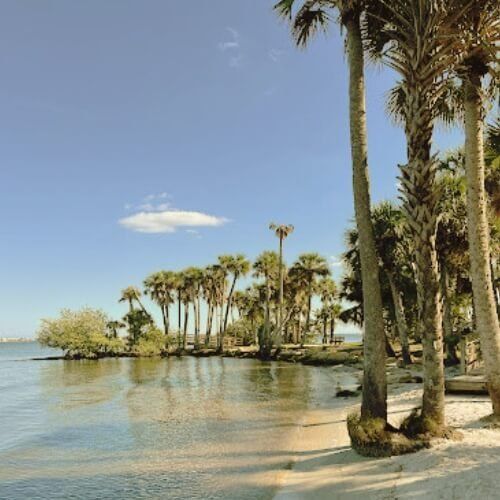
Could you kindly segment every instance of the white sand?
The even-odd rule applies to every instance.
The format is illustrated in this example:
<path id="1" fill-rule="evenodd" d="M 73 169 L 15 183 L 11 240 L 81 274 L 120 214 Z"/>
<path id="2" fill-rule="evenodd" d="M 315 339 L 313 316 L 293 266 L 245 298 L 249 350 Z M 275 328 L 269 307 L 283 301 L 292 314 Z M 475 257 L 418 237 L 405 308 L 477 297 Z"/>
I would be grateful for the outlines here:
<path id="1" fill-rule="evenodd" d="M 351 405 L 347 408 L 327 406 L 312 410 L 308 413 L 295 444 L 295 462 L 291 470 L 282 477 L 281 487 L 274 500 L 318 499 L 458 499 L 476 500 L 500 499 L 500 430 L 490 430 L 478 419 L 491 413 L 491 404 L 486 396 L 446 396 L 447 421 L 450 426 L 459 427 L 464 435 L 463 442 L 440 440 L 430 449 L 413 454 L 397 457 L 374 459 L 360 457 L 351 449 L 346 428 L 346 417 L 355 407 Z M 401 385 L 390 391 L 394 394 L 389 400 L 390 421 L 396 425 L 414 407 L 421 402 L 421 390 L 415 385 Z"/>

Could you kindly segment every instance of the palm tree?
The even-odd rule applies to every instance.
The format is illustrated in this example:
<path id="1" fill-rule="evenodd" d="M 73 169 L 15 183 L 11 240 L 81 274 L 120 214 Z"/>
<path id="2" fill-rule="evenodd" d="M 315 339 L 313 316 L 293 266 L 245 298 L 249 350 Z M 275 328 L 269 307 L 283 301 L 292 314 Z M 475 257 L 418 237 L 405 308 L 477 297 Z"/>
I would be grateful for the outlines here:
<path id="1" fill-rule="evenodd" d="M 225 266 L 229 274 L 232 274 L 233 278 L 228 296 L 224 320 L 223 331 L 227 329 L 229 315 L 232 305 L 235 288 L 238 278 L 246 276 L 250 270 L 250 262 L 241 253 L 234 256 L 226 256 L 225 261 Z"/>
<path id="2" fill-rule="evenodd" d="M 107 335 L 111 338 L 118 338 L 118 331 L 126 326 L 122 321 L 112 320 L 107 323 L 107 327 L 109 334 Z"/>
<path id="3" fill-rule="evenodd" d="M 169 333 L 169 307 L 173 300 L 171 293 L 174 283 L 174 273 L 170 271 L 160 271 L 152 274 L 145 279 L 144 282 L 145 293 L 149 295 L 154 302 L 160 307 L 164 326 L 164 332 L 167 337 Z"/>
<path id="4" fill-rule="evenodd" d="M 489 73 L 492 78 L 499 77 L 495 72 L 498 68 L 498 45 L 500 41 L 500 6 L 497 1 L 484 0 L 476 1 L 461 25 L 456 26 L 461 36 L 465 35 L 466 42 L 464 68 L 459 74 L 462 78 L 464 99 L 465 159 L 467 186 L 467 210 L 471 273 L 476 321 L 481 341 L 489 392 L 492 402 L 494 414 L 500 418 L 500 334 L 499 321 L 493 291 L 490 261 L 490 247 L 485 186 L 485 166 L 483 136 L 484 107 L 482 82 L 484 77 Z"/>
<path id="5" fill-rule="evenodd" d="M 208 347 L 210 340 L 216 303 L 216 294 L 215 287 L 216 279 L 214 266 L 209 266 L 204 269 L 202 284 L 203 296 L 207 305 L 207 320 L 205 334 L 205 346 Z"/>
<path id="6" fill-rule="evenodd" d="M 294 230 L 294 225 L 288 225 L 271 223 L 269 227 L 270 230 L 274 231 L 279 240 L 279 302 L 278 325 L 277 339 L 278 349 L 280 346 L 282 341 L 283 319 L 283 301 L 284 279 L 283 247 L 283 242 Z"/>
<path id="7" fill-rule="evenodd" d="M 307 287 L 307 308 L 305 329 L 305 333 L 309 333 L 310 325 L 312 302 L 316 281 L 318 277 L 324 277 L 330 275 L 330 270 L 326 259 L 316 253 L 307 253 L 299 256 L 298 261 L 291 266 L 295 269 L 295 271 L 302 275 Z"/>
<path id="8" fill-rule="evenodd" d="M 317 325 L 321 325 L 322 337 L 322 344 L 327 344 L 328 340 L 327 329 L 328 323 L 330 316 L 328 309 L 328 306 L 323 306 L 315 312 L 315 319 Z"/>
<path id="9" fill-rule="evenodd" d="M 304 0 L 294 19 L 291 11 L 297 2 L 293 0 L 280 0 L 275 7 L 280 14 L 291 21 L 293 36 L 299 46 L 304 46 L 316 32 L 327 29 L 330 20 L 334 18 L 330 10 L 337 9 L 340 15 L 340 22 L 346 31 L 349 74 L 349 103 L 351 147 L 355 217 L 360 239 L 361 266 L 365 320 L 364 370 L 363 395 L 361 413 L 363 418 L 378 417 L 387 420 L 387 390 L 385 360 L 385 338 L 383 312 L 379 278 L 378 262 L 371 218 L 367 150 L 367 139 L 363 40 L 360 20 L 366 3 L 362 0 Z"/>
<path id="10" fill-rule="evenodd" d="M 264 323 L 261 335 L 259 339 L 259 350 L 262 357 L 267 358 L 270 356 L 272 347 L 272 340 L 270 320 L 270 304 L 273 285 L 276 281 L 279 274 L 279 255 L 275 252 L 269 251 L 265 251 L 256 259 L 253 265 L 254 273 L 254 277 L 263 277 L 265 281 L 264 284 L 265 296 L 264 300 L 265 306 Z"/>
<path id="11" fill-rule="evenodd" d="M 134 300 L 138 304 L 141 310 L 146 314 L 148 314 L 140 298 L 142 294 L 138 287 L 130 286 L 122 290 L 121 295 L 119 302 L 128 302 L 129 306 L 129 312 L 134 312 Z"/>
<path id="12" fill-rule="evenodd" d="M 408 164 L 401 167 L 401 188 L 404 199 L 402 208 L 405 213 L 415 246 L 415 260 L 420 318 L 423 332 L 423 354 L 425 362 L 424 390 L 421 418 L 422 430 L 440 433 L 444 423 L 444 381 L 442 323 L 440 302 L 438 265 L 435 238 L 437 225 L 439 192 L 436 188 L 436 161 L 431 155 L 431 143 L 434 121 L 443 114 L 443 104 L 450 86 L 445 74 L 454 67 L 456 40 L 448 34 L 463 12 L 454 2 L 441 2 L 414 0 L 393 0 L 389 2 L 373 2 L 366 4 L 375 10 L 368 12 L 377 27 L 369 41 L 377 54 L 382 54 L 382 60 L 400 75 L 401 81 L 392 96 L 391 106 L 403 122 L 407 143 Z"/>
<path id="13" fill-rule="evenodd" d="M 436 245 L 440 267 L 441 289 L 443 308 L 443 330 L 447 361 L 451 363 L 458 363 L 458 357 L 456 351 L 458 340 L 455 330 L 457 311 L 456 303 L 461 299 L 460 283 L 465 280 L 458 278 L 467 276 L 469 265 L 469 257 L 467 235 L 467 225 L 465 191 L 464 160 L 462 151 L 455 151 L 447 154 L 439 163 L 439 172 L 438 182 L 442 194 L 439 208 L 441 216 L 438 225 L 436 237 Z"/>
<path id="14" fill-rule="evenodd" d="M 318 282 L 317 289 L 319 295 L 323 304 L 328 306 L 332 304 L 336 298 L 338 293 L 336 284 L 334 280 L 329 276 L 325 276 Z"/>
<path id="15" fill-rule="evenodd" d="M 200 303 L 201 289 L 203 277 L 203 272 L 200 268 L 194 267 L 189 267 L 183 271 L 184 281 L 184 291 L 187 301 L 185 307 L 189 308 L 189 304 L 192 304 L 193 308 L 194 338 L 194 345 L 196 349 L 199 343 L 200 319 Z M 185 323 L 184 328 L 187 332 L 187 326 Z"/>
<path id="16" fill-rule="evenodd" d="M 402 360 L 405 365 L 411 364 L 408 327 L 401 288 L 401 278 L 404 278 L 402 271 L 411 261 L 407 246 L 404 240 L 406 225 L 403 214 L 400 209 L 389 202 L 382 202 L 373 209 L 373 222 L 378 252 L 383 266 L 390 290 L 398 332 L 402 350 Z"/>
<path id="17" fill-rule="evenodd" d="M 329 305 L 329 309 L 330 333 L 330 343 L 334 343 L 335 339 L 335 333 L 336 321 L 340 318 L 343 311 L 342 305 L 338 303 L 334 303 Z"/>

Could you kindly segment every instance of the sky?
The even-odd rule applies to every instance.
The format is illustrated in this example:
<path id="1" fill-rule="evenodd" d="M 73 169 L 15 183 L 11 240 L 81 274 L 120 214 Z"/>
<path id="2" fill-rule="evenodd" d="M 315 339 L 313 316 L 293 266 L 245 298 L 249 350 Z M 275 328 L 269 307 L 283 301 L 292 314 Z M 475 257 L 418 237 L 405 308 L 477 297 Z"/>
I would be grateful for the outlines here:
<path id="1" fill-rule="evenodd" d="M 327 257 L 337 278 L 343 272 L 338 260 L 343 248 L 343 234 L 353 217 L 348 120 L 347 69 L 343 43 L 337 26 L 315 40 L 305 51 L 294 48 L 287 25 L 278 19 L 272 9 L 273 0 L 88 0 L 76 2 L 61 0 L 3 0 L 0 21 L 0 221 L 0 336 L 35 336 L 41 317 L 54 317 L 61 308 L 100 307 L 116 318 L 126 313 L 126 306 L 117 303 L 122 287 L 141 284 L 146 275 L 157 270 L 209 265 L 221 254 L 242 252 L 252 259 L 264 250 L 277 248 L 277 240 L 267 227 L 271 221 L 295 225 L 295 232 L 286 240 L 285 257 L 291 263 L 301 252 L 316 251 Z M 405 145 L 402 131 L 391 123 L 385 112 L 385 97 L 396 76 L 380 67 L 367 68 L 367 110 L 372 201 L 376 202 L 397 196 L 397 165 L 405 162 Z M 461 143 L 460 130 L 438 130 L 434 149 L 444 151 Z"/>

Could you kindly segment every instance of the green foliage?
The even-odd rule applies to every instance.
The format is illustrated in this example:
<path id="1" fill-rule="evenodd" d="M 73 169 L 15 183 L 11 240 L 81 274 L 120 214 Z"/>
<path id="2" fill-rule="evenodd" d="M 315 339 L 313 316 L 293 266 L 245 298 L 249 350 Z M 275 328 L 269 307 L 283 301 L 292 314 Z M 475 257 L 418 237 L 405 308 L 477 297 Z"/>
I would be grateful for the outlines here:
<path id="1" fill-rule="evenodd" d="M 240 319 L 229 325 L 228 326 L 226 332 L 226 336 L 233 337 L 238 339 L 242 339 L 244 345 L 250 345 L 254 340 L 255 336 L 255 332 L 252 328 L 252 323 L 247 319 Z"/>
<path id="2" fill-rule="evenodd" d="M 77 311 L 72 311 L 64 308 L 57 319 L 43 319 L 38 334 L 38 339 L 41 344 L 63 350 L 66 356 L 72 358 L 96 358 L 106 354 L 116 354 L 122 352 L 124 347 L 123 341 L 118 338 L 109 338 L 108 329 L 109 319 L 103 311 L 86 308 Z"/>
<path id="3" fill-rule="evenodd" d="M 151 316 L 147 313 L 142 310 L 133 309 L 123 317 L 128 326 L 128 336 L 129 344 L 133 346 L 137 343 L 140 339 L 149 329 L 153 323 Z"/>
<path id="4" fill-rule="evenodd" d="M 138 356 L 147 357 L 158 356 L 162 354 L 166 351 L 166 336 L 157 328 L 155 326 L 149 325 L 142 333 L 136 344 L 133 347 L 131 352 Z"/>

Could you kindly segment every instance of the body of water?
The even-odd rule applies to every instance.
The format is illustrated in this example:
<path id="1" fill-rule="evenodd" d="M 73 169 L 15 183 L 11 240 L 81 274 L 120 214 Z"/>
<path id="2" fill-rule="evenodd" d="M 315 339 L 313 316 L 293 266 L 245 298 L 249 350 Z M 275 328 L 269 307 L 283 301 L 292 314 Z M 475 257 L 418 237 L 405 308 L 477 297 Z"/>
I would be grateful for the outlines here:
<path id="1" fill-rule="evenodd" d="M 264 499 L 272 497 L 278 476 L 290 463 L 292 439 L 307 408 L 334 398 L 336 387 L 354 383 L 354 379 L 338 369 L 314 367 L 285 363 L 263 363 L 253 360 L 221 358 L 109 359 L 94 361 L 35 361 L 30 358 L 59 354 L 36 343 L 0 343 L 0 499 L 52 499 L 56 498 L 129 499 L 156 498 L 181 499 L 213 498 Z"/>

